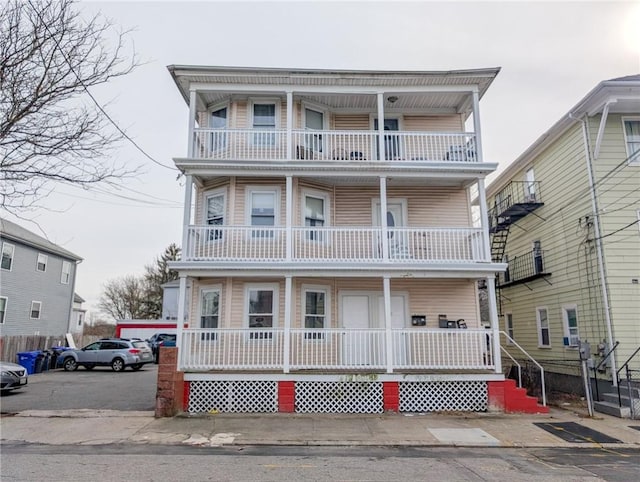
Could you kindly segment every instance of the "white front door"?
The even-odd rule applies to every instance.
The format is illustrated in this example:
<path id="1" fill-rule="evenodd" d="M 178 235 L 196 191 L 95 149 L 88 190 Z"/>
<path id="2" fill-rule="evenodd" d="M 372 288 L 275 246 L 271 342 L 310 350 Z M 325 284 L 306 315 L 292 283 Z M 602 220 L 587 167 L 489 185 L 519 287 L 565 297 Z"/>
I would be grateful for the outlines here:
<path id="1" fill-rule="evenodd" d="M 406 227 L 405 213 L 406 211 L 406 201 L 392 201 L 387 203 L 387 227 L 389 230 L 388 236 L 389 258 L 396 259 L 408 256 L 408 246 L 407 233 L 400 230 L 393 229 Z M 382 225 L 380 217 L 381 211 L 380 203 L 376 203 L 374 217 L 377 227 Z"/>

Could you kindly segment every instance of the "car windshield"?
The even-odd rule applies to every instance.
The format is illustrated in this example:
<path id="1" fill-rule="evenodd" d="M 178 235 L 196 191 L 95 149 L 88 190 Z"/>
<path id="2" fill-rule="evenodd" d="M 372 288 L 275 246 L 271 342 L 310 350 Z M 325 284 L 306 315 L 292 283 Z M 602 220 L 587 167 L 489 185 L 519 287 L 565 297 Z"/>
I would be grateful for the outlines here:
<path id="1" fill-rule="evenodd" d="M 148 346 L 146 342 L 144 341 L 133 341 L 132 343 L 134 347 L 139 348 L 148 348 Z"/>

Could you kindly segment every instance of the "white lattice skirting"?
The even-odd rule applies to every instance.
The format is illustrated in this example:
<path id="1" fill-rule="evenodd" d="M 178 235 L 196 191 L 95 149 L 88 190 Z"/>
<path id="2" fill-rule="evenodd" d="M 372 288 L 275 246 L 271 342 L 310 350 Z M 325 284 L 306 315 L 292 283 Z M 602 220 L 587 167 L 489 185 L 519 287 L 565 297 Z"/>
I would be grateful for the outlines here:
<path id="1" fill-rule="evenodd" d="M 191 381 L 189 389 L 188 413 L 204 413 L 213 411 L 231 413 L 273 413 L 278 411 L 278 382 L 274 381 Z M 296 381 L 295 386 L 295 412 L 300 413 L 382 413 L 385 407 L 383 382 L 311 381 Z M 414 381 L 416 382 L 398 382 L 398 408 L 400 412 L 424 412 L 457 411 L 479 412 L 488 410 L 488 394 L 486 381 Z"/>

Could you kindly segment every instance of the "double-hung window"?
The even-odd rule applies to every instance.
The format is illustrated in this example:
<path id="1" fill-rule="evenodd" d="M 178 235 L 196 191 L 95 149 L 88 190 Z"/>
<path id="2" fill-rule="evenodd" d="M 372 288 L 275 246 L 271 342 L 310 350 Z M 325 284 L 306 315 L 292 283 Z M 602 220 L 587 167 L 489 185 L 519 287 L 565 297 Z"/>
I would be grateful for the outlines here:
<path id="1" fill-rule="evenodd" d="M 200 301 L 200 328 L 205 329 L 217 329 L 219 325 L 220 297 L 220 288 L 204 288 L 201 290 Z M 208 332 L 202 334 L 201 338 L 204 340 L 216 340 L 216 334 Z"/>
<path id="2" fill-rule="evenodd" d="M 303 289 L 304 313 L 304 328 L 309 331 L 304 335 L 305 339 L 324 339 L 324 335 L 323 330 L 328 327 L 328 290 L 322 288 L 311 287 Z"/>
<path id="3" fill-rule="evenodd" d="M 271 329 L 277 326 L 277 302 L 278 292 L 277 285 L 251 285 L 246 288 L 247 316 L 248 327 L 250 328 L 250 339 L 273 339 L 273 334 Z"/>
<path id="4" fill-rule="evenodd" d="M 566 339 L 565 346 L 574 347 L 579 346 L 579 334 L 578 330 L 577 307 L 576 305 L 565 305 L 563 308 L 563 316 L 565 336 Z"/>
<path id="5" fill-rule="evenodd" d="M 44 272 L 46 272 L 46 269 L 48 260 L 48 256 L 44 254 L 40 253 L 39 252 L 37 259 L 37 263 L 36 267 L 37 271 Z"/>
<path id="6" fill-rule="evenodd" d="M 3 243 L 2 246 L 1 265 L 1 269 L 7 270 L 11 270 L 15 251 L 15 245 L 7 243 Z"/>
<path id="7" fill-rule="evenodd" d="M 67 261 L 63 261 L 62 264 L 61 279 L 61 283 L 64 284 L 68 284 L 70 283 L 71 271 L 71 263 Z"/>
<path id="8" fill-rule="evenodd" d="M 327 197 L 322 195 L 308 194 L 304 194 L 304 225 L 307 227 L 323 227 L 326 225 L 327 215 Z M 308 230 L 307 233 L 307 239 L 319 241 L 324 241 L 321 231 Z"/>
<path id="9" fill-rule="evenodd" d="M 31 319 L 40 319 L 41 314 L 42 304 L 40 301 L 32 301 L 31 303 L 30 316 Z"/>
<path id="10" fill-rule="evenodd" d="M 205 217 L 206 215 L 205 223 L 210 226 L 220 226 L 224 224 L 225 202 L 225 194 L 221 192 L 217 192 L 206 196 Z M 221 239 L 224 231 L 215 229 L 209 229 L 207 238 L 209 241 Z"/>
<path id="11" fill-rule="evenodd" d="M 505 313 L 505 325 L 506 331 L 509 337 L 506 341 L 507 345 L 511 345 L 513 344 L 513 340 L 515 340 L 514 335 L 513 317 L 512 313 Z"/>
<path id="12" fill-rule="evenodd" d="M 253 141 L 254 145 L 263 146 L 275 146 L 276 142 L 275 134 L 269 131 L 275 130 L 276 126 L 276 103 L 272 102 L 260 102 L 262 103 L 253 102 L 253 121 L 252 126 L 257 132 L 254 133 Z"/>
<path id="13" fill-rule="evenodd" d="M 210 136 L 210 150 L 214 152 L 227 148 L 227 114 L 228 110 L 226 106 L 211 112 L 210 120 L 209 122 L 211 131 Z"/>
<path id="14" fill-rule="evenodd" d="M 4 324 L 6 312 L 7 304 L 7 297 L 0 297 L 0 324 Z"/>
<path id="15" fill-rule="evenodd" d="M 640 165 L 640 118 L 629 118 L 623 119 L 624 127 L 624 133 L 626 145 L 627 156 L 631 165 Z"/>
<path id="16" fill-rule="evenodd" d="M 546 348 L 550 347 L 550 334 L 549 325 L 548 312 L 547 308 L 537 308 L 536 311 L 537 324 L 538 334 L 538 346 Z"/>
<path id="17" fill-rule="evenodd" d="M 274 230 L 265 227 L 277 225 L 277 217 L 278 193 L 276 189 L 271 190 L 253 189 L 249 189 L 248 193 L 249 219 L 249 224 L 256 228 L 251 231 L 252 238 L 274 238 Z"/>

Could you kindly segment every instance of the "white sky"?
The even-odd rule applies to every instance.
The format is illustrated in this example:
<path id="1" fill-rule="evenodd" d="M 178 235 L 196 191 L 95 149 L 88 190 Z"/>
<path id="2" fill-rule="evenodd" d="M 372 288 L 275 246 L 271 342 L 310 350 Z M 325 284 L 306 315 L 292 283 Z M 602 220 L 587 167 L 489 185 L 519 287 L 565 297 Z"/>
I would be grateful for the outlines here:
<path id="1" fill-rule="evenodd" d="M 327 2 L 206 2 L 85 2 L 80 5 L 89 14 L 99 11 L 124 28 L 136 28 L 131 35 L 137 53 L 148 62 L 133 73 L 93 92 L 110 114 L 147 153 L 164 164 L 173 165 L 172 158 L 187 155 L 187 109 L 165 66 L 172 64 L 195 64 L 225 66 L 401 70 L 439 70 L 499 67 L 503 69 L 480 103 L 485 160 L 506 166 L 602 80 L 640 73 L 640 5 L 639 1 L 613 2 Z M 128 274 L 138 274 L 172 242 L 180 243 L 184 190 L 175 173 L 154 164 L 125 142 L 116 157 L 135 166 L 143 163 L 145 172 L 136 179 L 125 182 L 119 194 L 145 200 L 141 203 L 71 187 L 59 187 L 46 201 L 52 209 L 26 214 L 45 231 L 50 240 L 83 257 L 75 290 L 88 301 L 84 306 L 94 311 L 105 281 Z M 2 214 L 38 233 L 37 225 Z"/>

